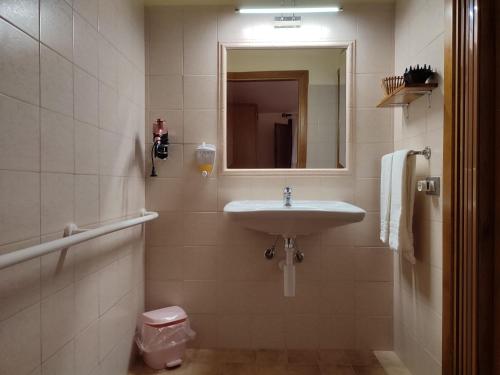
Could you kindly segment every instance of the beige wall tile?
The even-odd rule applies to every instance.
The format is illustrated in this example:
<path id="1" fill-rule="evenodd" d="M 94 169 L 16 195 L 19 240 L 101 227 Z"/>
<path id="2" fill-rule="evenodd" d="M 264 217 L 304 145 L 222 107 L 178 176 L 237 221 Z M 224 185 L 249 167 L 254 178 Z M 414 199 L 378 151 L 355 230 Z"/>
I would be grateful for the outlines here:
<path id="1" fill-rule="evenodd" d="M 341 316 L 343 315 L 328 316 L 322 317 L 320 322 L 321 326 L 319 340 L 321 349 L 348 349 L 356 347 L 354 334 L 353 336 L 352 333 L 355 329 L 355 317 L 351 315 Z"/>
<path id="2" fill-rule="evenodd" d="M 151 280 L 165 281 L 172 280 L 183 280 L 183 264 L 184 248 L 181 246 L 163 246 L 161 247 L 151 247 L 147 250 L 146 257 L 147 266 L 146 270 L 148 279 Z"/>
<path id="3" fill-rule="evenodd" d="M 2 224 L 0 228 L 0 236 L 2 244 L 18 241 L 40 235 L 40 179 L 38 173 L 26 172 L 20 172 L 0 171 L 0 190 L 2 193 L 0 196 L 0 216 Z M 30 215 L 26 215 L 25 212 L 30 212 Z"/>
<path id="4" fill-rule="evenodd" d="M 356 111 L 356 125 L 354 130 L 355 134 L 355 138 L 357 142 L 362 143 L 391 142 L 393 141 L 393 111 L 391 110 L 376 108 L 378 109 L 368 109 L 360 109 Z"/>
<path id="5" fill-rule="evenodd" d="M 88 338 L 87 336 L 92 334 L 89 332 L 83 332 L 89 330 L 91 325 L 95 326 L 95 322 L 99 315 L 99 274 L 95 273 L 79 280 L 75 284 L 75 308 L 76 312 L 75 319 L 75 323 L 76 333 L 81 336 Z M 78 344 L 78 338 L 76 343 Z"/>
<path id="6" fill-rule="evenodd" d="M 212 245 L 216 243 L 217 225 L 217 214 L 215 213 L 192 212 L 183 214 L 184 226 L 184 240 L 186 245 Z"/>
<path id="7" fill-rule="evenodd" d="M 136 315 L 133 306 L 133 296 L 130 292 L 102 316 L 99 320 L 99 357 L 101 362 L 114 348 L 126 338 L 129 339 L 128 335 L 134 328 Z M 128 360 L 130 353 L 126 350 L 119 349 L 120 355 L 124 355 Z M 129 345 L 130 340 L 127 344 Z"/>
<path id="8" fill-rule="evenodd" d="M 75 173 L 90 174 L 97 174 L 99 171 L 99 131 L 96 127 L 75 120 Z"/>
<path id="9" fill-rule="evenodd" d="M 55 232 L 62 233 L 65 225 L 72 222 L 74 218 L 74 176 L 70 174 L 43 173 L 41 180 L 41 226 L 42 234 L 54 233 Z"/>
<path id="10" fill-rule="evenodd" d="M 40 50 L 41 68 L 41 105 L 46 108 L 69 116 L 73 116 L 73 67 L 71 63 L 53 51 L 42 45 Z M 63 2 L 63 0 L 58 1 Z"/>
<path id="11" fill-rule="evenodd" d="M 282 316 L 278 314 L 272 315 L 265 314 L 267 315 L 255 315 L 252 319 L 252 347 L 260 349 L 282 349 L 285 345 L 285 323 Z"/>
<path id="12" fill-rule="evenodd" d="M 379 350 L 389 350 L 393 347 L 392 326 L 392 317 L 360 317 L 356 319 L 356 345 L 358 349 L 366 349 L 383 348 Z"/>
<path id="13" fill-rule="evenodd" d="M 162 211 L 182 211 L 183 195 L 183 184 L 181 179 L 150 178 L 146 186 L 148 205 L 148 209 Z"/>
<path id="14" fill-rule="evenodd" d="M 88 22 L 95 28 L 97 28 L 98 14 L 98 0 L 73 0 L 73 9 Z"/>
<path id="15" fill-rule="evenodd" d="M 0 368 L 1 372 L 6 374 L 23 373 L 29 373 L 40 365 L 40 358 L 41 354 L 40 347 L 40 304 L 35 304 L 10 318 L 0 323 Z"/>
<path id="16" fill-rule="evenodd" d="M 193 347 L 202 348 L 216 348 L 217 339 L 216 314 L 190 314 L 189 316 L 191 327 L 197 334 L 193 342 L 191 343 Z"/>
<path id="17" fill-rule="evenodd" d="M 75 332 L 75 308 L 74 301 L 75 293 L 74 286 L 72 285 L 54 294 L 42 301 L 41 308 L 42 360 L 45 361 L 53 355 L 67 343 L 71 340 Z"/>
<path id="18" fill-rule="evenodd" d="M 97 79 L 78 68 L 74 66 L 74 118 L 80 121 L 97 126 L 99 122 L 98 113 L 98 83 Z"/>
<path id="19" fill-rule="evenodd" d="M 151 76 L 149 83 L 149 102 L 151 108 L 176 110 L 175 109 L 183 109 L 183 83 L 182 76 L 178 75 L 164 75 L 160 76 Z"/>
<path id="20" fill-rule="evenodd" d="M 0 92 L 7 95 L 15 97 L 33 104 L 38 105 L 40 100 L 39 93 L 39 50 L 38 43 L 31 38 L 14 27 L 4 20 L 0 20 L 0 36 L 3 42 L 0 46 L 0 62 L 2 66 L 0 85 Z"/>
<path id="21" fill-rule="evenodd" d="M 34 106 L 0 94 L 0 121 L 2 124 L 2 131 L 0 134 L 0 169 L 36 171 L 40 169 L 39 157 L 40 143 L 40 136 L 39 113 L 38 108 Z M 20 150 L 20 144 L 22 144 L 22 150 Z"/>
<path id="22" fill-rule="evenodd" d="M 216 76 L 210 76 L 184 76 L 184 109 L 217 109 L 217 80 Z"/>
<path id="23" fill-rule="evenodd" d="M 74 123 L 72 117 L 43 109 L 41 112 L 41 168 L 43 172 L 74 173 Z"/>
<path id="24" fill-rule="evenodd" d="M 184 14 L 184 74 L 216 74 L 217 70 L 217 8 L 206 8 L 198 7 L 193 9 L 185 9 Z"/>
<path id="25" fill-rule="evenodd" d="M 181 257 L 182 261 L 182 275 L 187 280 L 215 280 L 217 275 L 217 270 L 216 266 L 217 254 L 218 249 L 214 246 L 187 246 L 183 248 Z"/>
<path id="26" fill-rule="evenodd" d="M 147 280 L 146 301 L 146 305 L 148 310 L 158 309 L 167 306 L 177 305 L 182 306 L 183 302 L 182 285 L 182 281 L 153 281 Z"/>
<path id="27" fill-rule="evenodd" d="M 74 63 L 94 76 L 98 76 L 98 34 L 96 30 L 80 16 L 74 12 L 73 21 L 74 19 Z"/>
<path id="28" fill-rule="evenodd" d="M 99 48 L 98 52 L 99 64 L 99 80 L 116 89 L 118 86 L 118 72 L 116 68 L 118 61 L 119 53 L 116 49 L 110 42 L 100 35 L 99 38 Z"/>
<path id="29" fill-rule="evenodd" d="M 74 366 L 75 364 L 75 354 L 74 341 L 72 340 L 63 347 L 56 353 L 51 357 L 42 363 L 42 374 L 48 374 L 55 375 L 73 373 L 75 370 Z"/>
<path id="30" fill-rule="evenodd" d="M 123 177 L 105 176 L 101 176 L 99 181 L 100 185 L 99 192 L 99 199 L 100 211 L 99 216 L 101 221 L 115 219 L 122 216 L 126 213 L 126 207 L 123 207 L 125 187 L 125 182 Z"/>
<path id="31" fill-rule="evenodd" d="M 24 309 L 40 301 L 40 259 L 33 259 L 17 265 L 12 266 L 2 270 L 0 274 L 0 321 L 5 320 Z M 0 254 L 38 244 L 39 240 L 32 240 L 19 242 L 14 245 L 8 245 L 0 247 Z"/>
<path id="32" fill-rule="evenodd" d="M 214 313 L 217 311 L 216 300 L 216 282 L 205 280 L 201 281 L 193 280 L 188 280 L 183 282 L 183 305 L 188 313 Z"/>
<path id="33" fill-rule="evenodd" d="M 99 326 L 97 321 L 95 321 L 75 338 L 74 344 L 75 346 L 75 375 L 84 375 L 91 374 L 94 369 L 98 367 L 99 355 L 99 332 L 98 330 Z"/>
<path id="34" fill-rule="evenodd" d="M 21 29 L 35 38 L 38 39 L 39 35 L 39 7 L 37 1 L 25 0 L 5 0 L 0 5 L 0 16 L 6 19 Z"/>
<path id="35" fill-rule="evenodd" d="M 71 6 L 63 0 L 40 0 L 40 41 L 52 48 L 69 60 L 72 60 L 73 56 L 73 14 Z"/>
<path id="36" fill-rule="evenodd" d="M 392 315 L 392 311 L 393 307 L 392 302 L 392 297 L 393 289 L 392 282 L 357 282 L 355 287 L 356 291 L 356 312 L 360 315 Z"/>
<path id="37" fill-rule="evenodd" d="M 189 143 L 201 143 L 203 142 L 215 144 L 217 141 L 217 112 L 214 110 L 186 110 L 184 113 L 184 142 Z"/>
<path id="38" fill-rule="evenodd" d="M 247 348 L 251 338 L 251 326 L 252 318 L 250 315 L 242 314 L 234 314 L 228 315 L 219 313 L 217 317 L 217 347 L 224 348 Z"/>
<path id="39" fill-rule="evenodd" d="M 107 84 L 100 82 L 99 85 L 99 127 L 111 131 L 117 131 L 119 127 L 118 126 L 118 93 L 116 88 L 107 85 Z"/>
<path id="40" fill-rule="evenodd" d="M 354 249 L 355 256 L 356 280 L 361 281 L 392 281 L 393 257 L 393 253 L 391 250 L 384 248 L 360 248 L 362 247 Z"/>
<path id="41" fill-rule="evenodd" d="M 393 151 L 393 143 L 364 143 L 362 144 L 358 144 L 356 148 L 356 176 L 359 178 L 380 178 L 380 161 L 382 156 Z"/>
<path id="42" fill-rule="evenodd" d="M 151 42 L 149 50 L 149 73 L 153 75 L 179 75 L 183 73 L 183 50 L 182 39 L 180 38 L 176 40 L 170 40 L 159 42 Z"/>
<path id="43" fill-rule="evenodd" d="M 311 349 L 315 349 L 319 347 L 319 333 L 322 328 L 321 325 L 321 320 L 318 314 L 308 314 L 294 315 L 286 315 L 286 329 L 285 333 L 286 341 L 286 347 L 292 349 L 302 349 L 306 348 Z"/>

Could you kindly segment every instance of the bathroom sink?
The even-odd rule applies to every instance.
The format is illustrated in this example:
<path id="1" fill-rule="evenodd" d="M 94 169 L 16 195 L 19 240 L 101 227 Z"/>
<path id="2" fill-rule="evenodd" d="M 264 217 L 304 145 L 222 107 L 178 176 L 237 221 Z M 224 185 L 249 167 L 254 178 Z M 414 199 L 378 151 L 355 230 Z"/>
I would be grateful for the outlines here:
<path id="1" fill-rule="evenodd" d="M 224 208 L 225 214 L 234 219 L 244 227 L 274 235 L 281 235 L 285 237 L 292 237 L 320 232 L 329 228 L 362 221 L 366 213 L 363 209 L 348 203 L 337 201 L 294 200 L 291 206 L 285 206 L 282 200 L 242 200 L 229 202 Z"/>

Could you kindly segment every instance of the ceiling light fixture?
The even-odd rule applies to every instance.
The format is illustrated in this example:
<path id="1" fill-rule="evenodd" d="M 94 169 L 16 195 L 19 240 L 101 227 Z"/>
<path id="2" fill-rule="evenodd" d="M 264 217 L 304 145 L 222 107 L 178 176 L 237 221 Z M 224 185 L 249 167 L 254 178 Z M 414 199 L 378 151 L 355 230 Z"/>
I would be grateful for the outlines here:
<path id="1" fill-rule="evenodd" d="M 335 13 L 344 10 L 340 7 L 335 7 L 293 7 L 269 8 L 243 8 L 234 10 L 238 13 L 245 14 L 276 14 L 291 13 L 295 14 L 316 13 Z"/>

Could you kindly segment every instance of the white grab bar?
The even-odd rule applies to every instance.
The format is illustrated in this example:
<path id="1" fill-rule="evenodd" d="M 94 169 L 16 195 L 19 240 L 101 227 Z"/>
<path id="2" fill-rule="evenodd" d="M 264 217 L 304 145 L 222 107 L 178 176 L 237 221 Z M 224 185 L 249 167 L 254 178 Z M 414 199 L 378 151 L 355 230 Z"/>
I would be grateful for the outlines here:
<path id="1" fill-rule="evenodd" d="M 66 249 L 72 246 L 95 238 L 107 234 L 147 222 L 158 218 L 159 214 L 156 212 L 151 212 L 143 211 L 141 216 L 137 218 L 129 219 L 114 223 L 105 225 L 94 229 L 79 229 L 73 224 L 69 224 L 65 229 L 65 237 L 63 238 L 8 253 L 0 256 L 0 270 L 13 265 L 47 254 L 63 249 Z"/>

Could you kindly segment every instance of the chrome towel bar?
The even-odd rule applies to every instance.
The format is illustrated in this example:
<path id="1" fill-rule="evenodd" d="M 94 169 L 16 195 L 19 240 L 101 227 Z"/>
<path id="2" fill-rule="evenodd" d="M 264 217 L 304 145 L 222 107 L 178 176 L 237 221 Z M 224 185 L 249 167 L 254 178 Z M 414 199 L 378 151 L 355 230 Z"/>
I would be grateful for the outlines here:
<path id="1" fill-rule="evenodd" d="M 431 148 L 428 146 L 426 146 L 423 150 L 419 151 L 415 151 L 413 150 L 409 151 L 408 156 L 421 155 L 423 155 L 428 161 L 431 157 Z"/>

